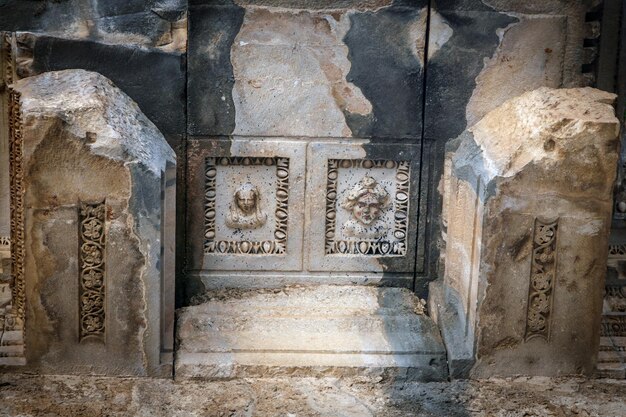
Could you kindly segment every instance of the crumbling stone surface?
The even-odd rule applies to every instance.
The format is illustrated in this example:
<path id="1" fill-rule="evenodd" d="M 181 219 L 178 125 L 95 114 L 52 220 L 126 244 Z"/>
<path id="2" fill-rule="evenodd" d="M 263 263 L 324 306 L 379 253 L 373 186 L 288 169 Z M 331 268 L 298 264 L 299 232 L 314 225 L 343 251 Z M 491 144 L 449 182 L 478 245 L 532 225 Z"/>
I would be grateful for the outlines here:
<path id="1" fill-rule="evenodd" d="M 609 380 L 558 379 L 536 378 L 498 379 L 429 383 L 400 383 L 388 380 L 357 378 L 279 378 L 241 379 L 226 381 L 177 381 L 140 378 L 111 378 L 93 377 L 5 375 L 0 374 L 0 414 L 27 416 L 54 415 L 122 416 L 135 415 L 160 416 L 335 416 L 358 417 L 378 416 L 382 417 L 485 416 L 513 417 L 530 416 L 622 416 L 626 407 L 626 382 Z"/>
<path id="2" fill-rule="evenodd" d="M 379 288 L 359 286 L 340 286 L 321 285 L 309 287 L 295 286 L 279 289 L 239 290 L 234 289 L 213 291 L 195 298 L 200 304 L 178 310 L 176 369 L 176 378 L 225 379 L 238 377 L 375 375 L 400 379 L 427 381 L 441 381 L 447 378 L 445 350 L 438 329 L 430 318 L 424 315 L 424 301 L 419 299 L 409 290 L 402 288 Z"/>
<path id="3" fill-rule="evenodd" d="M 615 176 L 619 142 L 618 138 L 619 124 L 612 107 L 615 95 L 589 88 L 556 90 L 541 88 L 509 101 L 491 112 L 456 140 L 457 150 L 450 156 L 445 185 L 447 235 L 444 280 L 432 287 L 431 308 L 443 330 L 453 374 L 459 376 L 588 374 L 593 372 L 598 343 L 602 297 L 612 205 L 612 186 Z"/>
<path id="4" fill-rule="evenodd" d="M 173 276 L 164 277 L 171 260 L 164 260 L 162 248 L 166 254 L 171 241 L 161 239 L 164 228 L 164 195 L 168 194 L 167 173 L 175 169 L 174 153 L 158 130 L 141 112 L 136 104 L 102 75 L 81 70 L 65 70 L 22 79 L 12 86 L 20 96 L 21 129 L 23 148 L 26 259 L 24 265 L 25 274 L 27 369 L 45 373 L 78 373 L 116 375 L 171 375 L 171 357 L 161 357 L 172 343 L 162 338 L 162 332 L 173 332 L 173 298 L 163 298 L 165 290 L 173 295 Z M 169 301 L 171 312 L 163 318 L 160 313 Z"/>

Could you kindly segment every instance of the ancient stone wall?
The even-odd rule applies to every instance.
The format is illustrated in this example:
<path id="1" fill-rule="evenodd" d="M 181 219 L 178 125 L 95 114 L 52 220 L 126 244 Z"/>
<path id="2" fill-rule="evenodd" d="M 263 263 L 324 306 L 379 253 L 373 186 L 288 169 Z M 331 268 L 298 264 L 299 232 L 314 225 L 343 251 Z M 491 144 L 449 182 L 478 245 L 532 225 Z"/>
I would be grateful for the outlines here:
<path id="1" fill-rule="evenodd" d="M 81 68 L 104 74 L 131 97 L 164 134 L 179 156 L 179 212 L 187 215 L 178 217 L 178 255 L 191 273 L 188 280 L 180 280 L 179 295 L 193 296 L 209 285 L 280 285 L 285 282 L 326 282 L 321 269 L 308 265 L 308 255 L 287 281 L 274 276 L 237 277 L 214 270 L 214 263 L 197 264 L 205 243 L 199 233 L 203 214 L 186 206 L 205 191 L 196 177 L 205 169 L 199 165 L 183 168 L 199 146 L 226 148 L 232 139 L 251 142 L 250 146 L 265 154 L 263 139 L 271 138 L 278 143 L 300 142 L 304 148 L 311 142 L 346 140 L 342 157 L 354 160 L 402 162 L 394 145 L 411 146 L 410 157 L 421 162 L 410 169 L 413 184 L 408 192 L 415 200 L 410 207 L 406 235 L 409 251 L 400 270 L 391 256 L 363 257 L 365 268 L 357 268 L 347 280 L 412 286 L 415 269 L 417 292 L 425 296 L 427 282 L 436 276 L 438 267 L 440 192 L 437 188 L 442 170 L 444 144 L 507 99 L 541 86 L 579 86 L 587 82 L 579 70 L 584 62 L 583 39 L 594 31 L 584 24 L 585 12 L 596 4 L 555 0 L 548 2 L 440 1 L 429 8 L 426 1 L 351 1 L 331 0 L 315 3 L 296 1 L 240 1 L 92 2 L 87 5 L 77 1 L 27 3 L 10 1 L 1 6 L 0 30 L 17 31 L 18 75 L 23 77 L 51 70 Z M 304 236 L 306 217 L 301 221 L 290 215 L 289 237 L 292 231 L 295 245 L 302 235 L 306 246 L 326 246 L 325 238 Z M 318 222 L 316 200 L 289 211 L 310 213 L 312 224 Z M 306 175 L 319 179 L 327 168 L 318 165 L 317 170 L 309 169 Z M 228 156 L 246 157 L 229 151 L 207 157 Z M 382 182 L 387 173 L 372 177 Z M 389 245 L 402 243 L 389 237 Z M 385 216 L 396 211 L 393 204 Z"/>

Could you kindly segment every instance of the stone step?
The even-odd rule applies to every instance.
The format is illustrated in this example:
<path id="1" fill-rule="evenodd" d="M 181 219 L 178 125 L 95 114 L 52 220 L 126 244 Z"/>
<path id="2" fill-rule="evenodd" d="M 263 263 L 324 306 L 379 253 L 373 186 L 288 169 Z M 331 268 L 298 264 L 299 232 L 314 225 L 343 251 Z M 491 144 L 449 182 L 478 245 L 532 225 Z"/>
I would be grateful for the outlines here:
<path id="1" fill-rule="evenodd" d="M 409 291 L 396 288 L 373 288 L 361 286 L 337 286 L 320 285 L 320 286 L 302 287 L 296 286 L 277 289 L 242 290 L 234 289 L 210 292 L 204 298 L 207 302 L 191 307 L 197 312 L 228 314 L 229 310 L 240 315 L 248 312 L 254 314 L 268 314 L 288 310 L 295 310 L 319 313 L 328 312 L 334 313 L 343 312 L 351 312 L 358 313 L 367 312 L 383 314 L 387 313 L 414 312 L 421 309 L 419 299 Z"/>
<path id="2" fill-rule="evenodd" d="M 223 294 L 215 294 L 205 303 L 180 310 L 178 320 L 178 347 L 176 361 L 176 378 L 192 378 L 213 379 L 286 375 L 317 376 L 379 375 L 414 380 L 441 380 L 447 378 L 446 353 L 437 327 L 429 317 L 418 313 L 422 307 L 418 299 L 407 289 L 331 286 L 290 288 L 278 291 L 261 290 L 235 294 L 231 299 Z"/>

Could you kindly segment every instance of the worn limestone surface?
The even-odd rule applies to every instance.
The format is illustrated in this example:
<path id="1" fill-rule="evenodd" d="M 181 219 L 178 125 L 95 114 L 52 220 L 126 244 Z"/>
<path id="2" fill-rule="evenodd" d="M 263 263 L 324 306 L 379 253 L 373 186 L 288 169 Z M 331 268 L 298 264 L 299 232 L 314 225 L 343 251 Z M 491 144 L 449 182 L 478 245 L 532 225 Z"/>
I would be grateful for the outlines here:
<path id="1" fill-rule="evenodd" d="M 584 62 L 582 43 L 587 32 L 584 21 L 589 5 L 563 0 L 543 2 L 460 0 L 446 0 L 437 2 L 431 11 L 432 20 L 429 49 L 437 52 L 430 55 L 428 70 L 425 130 L 426 137 L 433 140 L 447 140 L 455 137 L 479 120 L 488 112 L 509 99 L 541 86 L 554 87 L 577 87 L 585 85 L 579 69 Z"/>
<path id="2" fill-rule="evenodd" d="M 27 31 L 46 34 L 64 39 L 88 39 L 107 44 L 121 44 L 156 48 L 166 51 L 184 51 L 186 47 L 186 2 L 179 0 L 103 0 L 86 2 L 79 0 L 27 2 L 16 0 L 10 0 L 0 3 L 0 30 L 13 31 Z"/>
<path id="3" fill-rule="evenodd" d="M 409 380 L 436 381 L 447 378 L 445 351 L 437 328 L 429 317 L 423 314 L 424 304 L 407 289 L 348 286 L 317 286 L 313 287 L 289 287 L 273 290 L 222 290 L 208 293 L 198 299 L 204 303 L 179 310 L 177 326 L 176 378 L 228 379 L 236 377 L 289 375 L 294 376 L 336 376 L 369 375 Z"/>
<path id="4" fill-rule="evenodd" d="M 589 88 L 559 90 L 541 88 L 508 101 L 492 112 L 459 138 L 459 146 L 451 160 L 446 199 L 447 242 L 443 286 L 434 285 L 431 306 L 442 329 L 450 354 L 452 373 L 465 374 L 475 359 L 470 376 L 518 374 L 549 375 L 588 373 L 593 371 L 598 343 L 601 307 L 612 203 L 612 188 L 617 160 L 619 124 L 612 107 L 614 95 Z"/>
<path id="5" fill-rule="evenodd" d="M 277 11 L 269 9 L 254 8 L 246 11 L 243 24 L 231 48 L 231 58 L 235 79 L 233 98 L 235 105 L 235 134 L 272 134 L 339 137 L 352 135 L 341 110 L 364 115 L 372 112 L 372 106 L 357 87 L 345 79 L 349 71 L 348 48 L 342 41 L 350 26 L 349 17 L 344 14 L 335 16 L 307 11 Z M 249 66 L 247 62 L 255 62 L 259 65 Z"/>
<path id="6" fill-rule="evenodd" d="M 417 137 L 421 132 L 421 108 L 423 55 L 427 11 L 425 2 L 329 2 L 312 6 L 290 2 L 287 6 L 262 2 L 195 2 L 190 6 L 189 71 L 189 133 L 196 135 L 221 135 L 234 134 L 264 136 L 331 137 Z M 252 61 L 259 64 L 252 66 L 245 64 Z"/>
<path id="7" fill-rule="evenodd" d="M 563 62 L 566 44 L 567 29 L 567 16 L 536 16 L 530 15 L 523 18 L 500 31 L 501 42 L 493 56 L 488 60 L 476 79 L 476 86 L 466 107 L 467 126 L 472 126 L 491 110 L 496 108 L 509 99 L 543 86 L 557 88 L 563 84 Z"/>
<path id="8" fill-rule="evenodd" d="M 179 52 L 167 52 L 156 49 L 144 49 L 131 44 L 111 45 L 91 39 L 70 39 L 20 31 L 16 36 L 15 56 L 17 77 L 22 78 L 47 72 L 69 69 L 81 69 L 97 72 L 110 79 L 139 105 L 143 112 L 165 135 L 173 148 L 185 130 L 185 56 Z"/>
<path id="9" fill-rule="evenodd" d="M 136 378 L 121 379 L 97 377 L 8 375 L 0 374 L 0 414 L 30 416 L 53 415 L 125 416 L 132 415 L 167 416 L 296 416 L 396 417 L 483 416 L 513 417 L 526 416 L 556 417 L 580 415 L 597 417 L 622 416 L 626 408 L 626 385 L 624 381 L 602 380 L 528 378 L 422 383 L 409 383 L 375 379 L 353 378 L 334 379 L 285 378 L 241 379 L 226 381 L 177 381 Z"/>
<path id="10" fill-rule="evenodd" d="M 25 272 L 27 309 L 26 320 L 27 369 L 45 373 L 75 373 L 121 375 L 167 375 L 171 370 L 167 353 L 173 344 L 161 333 L 172 325 L 173 315 L 161 317 L 161 311 L 174 299 L 163 298 L 163 290 L 173 294 L 173 276 L 164 277 L 162 273 L 173 259 L 162 259 L 162 245 L 171 245 L 171 241 L 162 239 L 162 192 L 167 194 L 165 170 L 171 171 L 175 163 L 174 154 L 159 131 L 141 112 L 135 103 L 101 75 L 81 70 L 68 70 L 48 73 L 20 80 L 13 87 L 21 96 L 22 131 L 24 143 L 26 253 Z M 89 217 L 82 204 L 102 207 L 103 213 Z M 97 292 L 103 287 L 102 292 L 85 299 L 88 290 Z M 99 275 L 88 275 L 89 270 Z"/>

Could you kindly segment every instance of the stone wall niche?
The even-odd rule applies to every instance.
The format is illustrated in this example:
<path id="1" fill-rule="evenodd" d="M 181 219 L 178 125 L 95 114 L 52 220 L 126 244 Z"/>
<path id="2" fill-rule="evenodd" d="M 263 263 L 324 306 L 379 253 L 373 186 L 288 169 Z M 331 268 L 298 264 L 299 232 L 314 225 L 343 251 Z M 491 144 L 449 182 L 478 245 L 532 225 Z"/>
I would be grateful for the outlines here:
<path id="1" fill-rule="evenodd" d="M 15 294 L 25 300 L 25 351 L 26 369 L 42 373 L 61 373 L 154 376 L 172 376 L 174 275 L 173 277 L 175 156 L 162 135 L 132 100 L 101 75 L 81 70 L 65 70 L 22 79 L 12 85 L 19 118 L 12 125 L 12 139 L 22 141 L 12 158 L 21 164 L 17 171 L 24 173 L 19 198 L 24 207 L 22 228 L 24 241 L 13 244 L 24 247 L 24 261 L 14 269 L 23 273 L 23 288 L 13 288 Z"/>
<path id="2" fill-rule="evenodd" d="M 612 189 L 617 165 L 619 124 L 612 107 L 615 95 L 588 88 L 560 90 L 541 88 L 504 103 L 455 140 L 451 146 L 443 184 L 445 205 L 444 214 L 446 230 L 445 269 L 444 278 L 431 284 L 430 310 L 441 328 L 448 351 L 451 375 L 455 377 L 484 377 L 522 374 L 552 376 L 571 374 L 589 374 L 593 371 L 597 352 L 612 203 Z"/>

